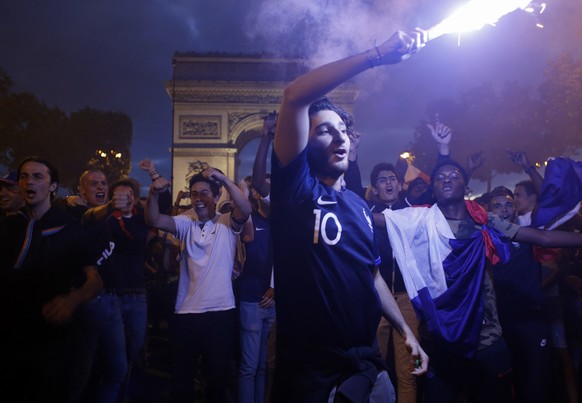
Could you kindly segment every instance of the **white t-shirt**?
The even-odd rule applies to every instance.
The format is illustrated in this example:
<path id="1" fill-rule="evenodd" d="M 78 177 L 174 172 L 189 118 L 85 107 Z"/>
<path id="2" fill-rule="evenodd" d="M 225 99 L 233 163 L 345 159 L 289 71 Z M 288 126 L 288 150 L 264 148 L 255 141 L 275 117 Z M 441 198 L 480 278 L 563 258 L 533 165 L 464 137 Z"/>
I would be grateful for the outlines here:
<path id="1" fill-rule="evenodd" d="M 517 217 L 517 224 L 521 226 L 530 226 L 532 221 L 532 211 L 531 211 Z"/>
<path id="2" fill-rule="evenodd" d="M 232 231 L 230 214 L 218 214 L 200 228 L 200 221 L 194 220 L 187 216 L 173 216 L 176 227 L 176 237 L 182 241 L 182 249 L 178 290 L 175 308 L 175 313 L 199 313 L 211 311 L 222 311 L 234 308 L 235 303 L 231 280 L 238 234 Z"/>

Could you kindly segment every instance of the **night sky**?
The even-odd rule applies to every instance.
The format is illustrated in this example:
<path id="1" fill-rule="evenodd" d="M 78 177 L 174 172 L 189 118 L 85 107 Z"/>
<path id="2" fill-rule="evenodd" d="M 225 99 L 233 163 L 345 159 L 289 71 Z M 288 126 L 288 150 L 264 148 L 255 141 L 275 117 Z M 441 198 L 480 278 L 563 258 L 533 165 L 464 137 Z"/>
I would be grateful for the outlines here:
<path id="1" fill-rule="evenodd" d="M 24 0 L 10 2 L 3 0 L 0 6 L 0 65 L 15 82 L 14 91 L 30 91 L 48 105 L 72 112 L 87 107 L 128 113 L 133 122 L 132 175 L 147 185 L 149 179 L 136 167 L 140 159 L 152 158 L 164 176 L 170 175 L 171 103 L 162 83 L 172 78 L 172 55 L 177 51 L 248 53 L 267 52 L 284 55 L 305 54 L 314 66 L 363 50 L 385 39 L 396 29 L 429 28 L 447 16 L 462 0 L 404 0 L 394 1 L 362 0 L 237 0 L 101 0 L 92 2 L 65 0 L 43 2 Z M 576 58 L 582 57 L 582 0 L 547 0 L 548 8 L 541 18 L 545 29 L 536 28 L 534 19 L 522 12 L 516 12 L 503 18 L 496 26 L 461 36 L 460 47 L 457 36 L 449 35 L 430 42 L 426 48 L 405 63 L 364 73 L 357 79 L 362 89 L 355 111 L 356 124 L 363 135 L 361 154 L 369 157 L 361 163 L 364 182 L 374 164 L 384 160 L 393 161 L 411 139 L 414 127 L 424 115 L 427 101 L 457 94 L 485 82 L 501 85 L 506 81 L 516 81 L 535 90 L 543 78 L 543 71 L 548 61 L 567 50 Z M 254 151 L 250 145 L 244 154 L 249 161 Z"/>

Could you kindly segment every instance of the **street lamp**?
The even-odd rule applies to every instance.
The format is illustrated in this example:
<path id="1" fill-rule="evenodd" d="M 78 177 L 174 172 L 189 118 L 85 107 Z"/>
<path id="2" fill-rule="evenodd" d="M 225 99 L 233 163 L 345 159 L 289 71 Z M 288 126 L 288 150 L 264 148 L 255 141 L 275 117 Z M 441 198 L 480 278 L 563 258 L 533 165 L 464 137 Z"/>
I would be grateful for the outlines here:
<path id="1" fill-rule="evenodd" d="M 400 158 L 401 158 L 407 161 L 408 164 L 410 164 L 414 161 L 415 157 L 411 152 L 406 151 L 400 154 Z"/>

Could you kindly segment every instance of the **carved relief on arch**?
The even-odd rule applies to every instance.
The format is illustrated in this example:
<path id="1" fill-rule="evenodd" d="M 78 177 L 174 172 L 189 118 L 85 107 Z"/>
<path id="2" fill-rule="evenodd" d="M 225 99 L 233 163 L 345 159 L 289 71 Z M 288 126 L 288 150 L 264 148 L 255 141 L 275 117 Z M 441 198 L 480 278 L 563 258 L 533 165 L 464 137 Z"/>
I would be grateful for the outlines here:
<path id="1" fill-rule="evenodd" d="M 232 112 L 228 114 L 228 118 L 230 143 L 234 145 L 239 151 L 251 140 L 260 136 L 263 125 L 264 118 L 267 114 L 267 112 Z"/>

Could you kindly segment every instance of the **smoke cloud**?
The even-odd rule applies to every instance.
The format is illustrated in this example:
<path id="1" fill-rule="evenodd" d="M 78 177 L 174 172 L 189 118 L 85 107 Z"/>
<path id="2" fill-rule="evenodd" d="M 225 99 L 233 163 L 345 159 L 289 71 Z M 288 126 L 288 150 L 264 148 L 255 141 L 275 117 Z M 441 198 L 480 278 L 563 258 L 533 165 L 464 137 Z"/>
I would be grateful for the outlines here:
<path id="1" fill-rule="evenodd" d="M 266 0 L 254 2 L 253 9 L 248 15 L 244 23 L 244 31 L 250 41 L 259 40 L 266 43 L 269 48 L 283 56 L 301 56 L 306 58 L 311 68 L 372 47 L 375 42 L 379 43 L 388 38 L 391 33 L 399 29 L 410 29 L 415 28 L 412 17 L 422 0 L 399 0 L 395 1 L 377 0 L 356 1 L 352 0 L 289 0 L 276 2 Z"/>

